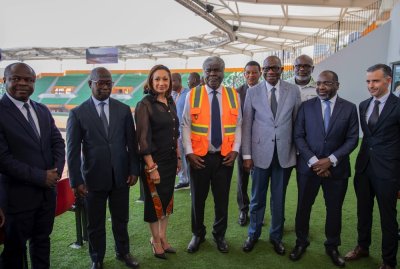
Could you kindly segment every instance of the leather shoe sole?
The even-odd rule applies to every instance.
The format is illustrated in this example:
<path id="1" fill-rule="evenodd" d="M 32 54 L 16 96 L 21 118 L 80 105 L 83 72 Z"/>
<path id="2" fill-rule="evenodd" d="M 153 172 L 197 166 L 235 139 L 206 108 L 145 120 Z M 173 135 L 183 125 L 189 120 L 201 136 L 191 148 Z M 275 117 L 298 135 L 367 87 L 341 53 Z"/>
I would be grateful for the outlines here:
<path id="1" fill-rule="evenodd" d="M 271 240 L 270 241 L 272 245 L 273 245 L 274 249 L 277 254 L 282 256 L 283 255 L 285 254 L 285 248 L 282 242 L 281 241 L 279 242 Z"/>
<path id="2" fill-rule="evenodd" d="M 214 238 L 214 242 L 216 243 L 217 247 L 218 250 L 222 253 L 228 253 L 228 246 L 225 239 L 224 238 L 220 238 L 218 239 Z"/>
<path id="3" fill-rule="evenodd" d="M 192 236 L 192 238 L 187 248 L 187 252 L 190 253 L 194 253 L 198 251 L 200 244 L 204 242 L 205 241 L 205 237 L 203 236 Z"/>
<path id="4" fill-rule="evenodd" d="M 369 251 L 364 249 L 359 246 L 356 246 L 353 250 L 347 253 L 344 258 L 345 261 L 350 261 L 357 260 L 364 257 L 368 257 L 369 255 Z"/>
<path id="5" fill-rule="evenodd" d="M 255 245 L 258 240 L 257 239 L 253 239 L 249 237 L 248 237 L 244 243 L 242 248 L 244 252 L 248 252 L 252 251 Z"/>
<path id="6" fill-rule="evenodd" d="M 340 255 L 338 251 L 339 250 L 334 249 L 332 250 L 326 250 L 327 255 L 330 257 L 334 265 L 338 266 L 339 267 L 345 267 L 345 261 Z"/>
<path id="7" fill-rule="evenodd" d="M 121 260 L 119 261 L 125 262 L 126 265 L 131 268 L 137 268 L 139 267 L 139 263 L 136 261 L 132 255 L 128 253 L 129 254 L 127 254 L 123 256 L 118 254 L 116 255 L 116 259 Z"/>
<path id="8" fill-rule="evenodd" d="M 289 259 L 293 261 L 297 261 L 301 259 L 302 256 L 305 252 L 307 247 L 296 245 L 294 249 L 292 251 L 289 256 Z"/>

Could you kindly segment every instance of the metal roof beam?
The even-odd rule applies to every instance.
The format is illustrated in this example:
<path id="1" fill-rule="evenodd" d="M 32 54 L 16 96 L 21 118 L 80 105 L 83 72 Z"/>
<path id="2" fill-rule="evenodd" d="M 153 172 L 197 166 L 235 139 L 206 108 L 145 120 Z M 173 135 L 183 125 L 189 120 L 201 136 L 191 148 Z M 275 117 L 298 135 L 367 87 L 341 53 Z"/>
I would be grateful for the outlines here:
<path id="1" fill-rule="evenodd" d="M 365 7 L 371 4 L 377 0 L 235 0 L 238 2 L 242 2 L 258 4 L 275 4 L 280 5 L 284 4 L 285 5 L 308 6 L 334 7 Z"/>

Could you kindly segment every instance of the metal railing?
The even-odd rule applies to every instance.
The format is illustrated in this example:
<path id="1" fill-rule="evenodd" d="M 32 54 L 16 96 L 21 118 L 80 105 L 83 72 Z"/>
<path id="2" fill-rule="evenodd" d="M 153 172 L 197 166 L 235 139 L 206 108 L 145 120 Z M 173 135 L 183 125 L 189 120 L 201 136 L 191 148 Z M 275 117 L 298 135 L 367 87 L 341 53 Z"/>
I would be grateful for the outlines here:
<path id="1" fill-rule="evenodd" d="M 371 32 L 387 21 L 389 20 L 391 11 L 395 4 L 400 0 L 379 0 L 361 9 L 359 8 L 350 8 L 345 12 L 340 21 L 334 23 L 327 28 L 323 29 L 299 42 L 286 47 L 282 50 L 270 52 L 269 55 L 277 55 L 281 60 L 285 67 L 284 73 L 282 75 L 284 80 L 294 75 L 292 67 L 294 61 L 300 54 L 309 54 L 314 60 L 314 64 L 316 64 Z"/>

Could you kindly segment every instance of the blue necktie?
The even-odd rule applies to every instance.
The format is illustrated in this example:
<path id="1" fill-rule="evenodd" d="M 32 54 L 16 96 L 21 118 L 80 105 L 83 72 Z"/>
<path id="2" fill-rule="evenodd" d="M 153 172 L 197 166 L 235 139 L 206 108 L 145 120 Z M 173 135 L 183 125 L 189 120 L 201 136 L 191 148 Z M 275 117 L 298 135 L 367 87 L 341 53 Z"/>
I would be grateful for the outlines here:
<path id="1" fill-rule="evenodd" d="M 106 103 L 104 102 L 100 102 L 100 118 L 102 122 L 105 129 L 106 134 L 108 137 L 108 123 L 104 109 L 104 107 Z"/>
<path id="2" fill-rule="evenodd" d="M 220 109 L 218 100 L 217 95 L 218 91 L 214 90 L 213 91 L 212 108 L 211 115 L 212 119 L 211 120 L 211 144 L 217 149 L 219 148 L 222 143 L 221 124 Z"/>
<path id="3" fill-rule="evenodd" d="M 23 107 L 26 109 L 27 113 L 28 121 L 34 131 L 34 132 L 38 139 L 40 139 L 40 136 L 36 125 L 31 114 L 30 109 L 30 105 L 28 103 L 24 103 Z"/>
<path id="4" fill-rule="evenodd" d="M 332 103 L 328 100 L 325 100 L 324 102 L 326 105 L 324 112 L 324 122 L 325 132 L 327 132 L 329 125 L 329 123 L 331 115 L 331 110 L 330 103 Z"/>

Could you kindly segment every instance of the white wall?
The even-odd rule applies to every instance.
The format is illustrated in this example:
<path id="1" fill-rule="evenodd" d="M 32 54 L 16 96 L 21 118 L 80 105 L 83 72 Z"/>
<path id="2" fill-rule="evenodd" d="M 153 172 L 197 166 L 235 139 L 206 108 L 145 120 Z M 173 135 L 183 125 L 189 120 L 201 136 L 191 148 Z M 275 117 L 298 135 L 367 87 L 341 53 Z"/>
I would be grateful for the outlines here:
<path id="1" fill-rule="evenodd" d="M 371 66 L 378 63 L 387 63 L 387 58 L 388 42 L 391 29 L 391 23 L 388 22 L 357 41 L 318 64 L 316 66 L 313 73 L 315 79 L 322 70 L 331 70 L 337 73 L 339 78 L 340 86 L 338 93 L 341 97 L 346 99 L 358 105 L 361 101 L 366 99 L 370 96 L 367 89 L 365 81 L 366 77 L 366 69 Z"/>
<path id="2" fill-rule="evenodd" d="M 388 52 L 387 63 L 391 63 L 398 62 L 400 61 L 400 32 L 399 28 L 400 22 L 400 1 L 393 9 L 391 13 L 391 22 L 392 26 L 390 32 L 390 36 L 388 44 Z"/>

